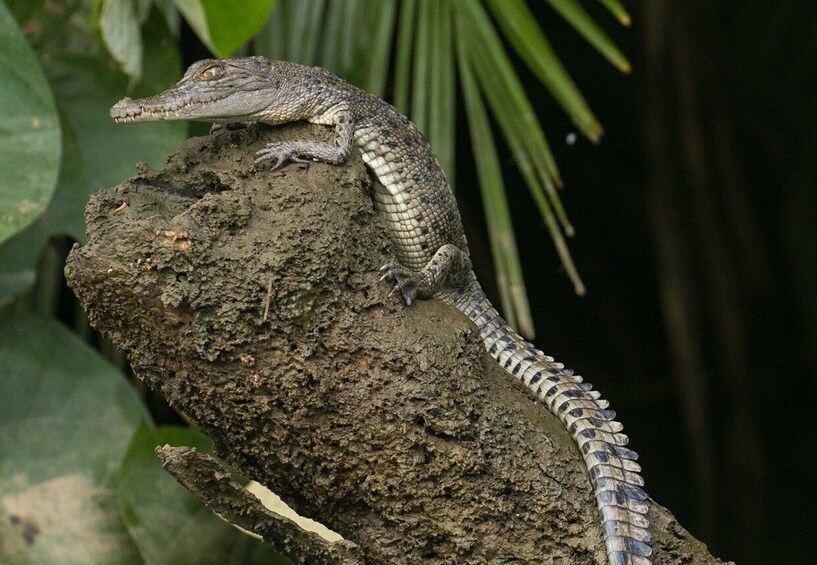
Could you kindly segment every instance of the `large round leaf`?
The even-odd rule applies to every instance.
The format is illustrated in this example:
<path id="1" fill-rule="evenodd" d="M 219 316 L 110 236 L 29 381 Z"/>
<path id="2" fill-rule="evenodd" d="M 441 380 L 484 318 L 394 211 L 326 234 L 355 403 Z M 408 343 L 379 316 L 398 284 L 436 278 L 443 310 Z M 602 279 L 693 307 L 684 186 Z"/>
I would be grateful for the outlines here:
<path id="1" fill-rule="evenodd" d="M 12 16 L 0 1 L 0 74 L 3 78 L 0 90 L 0 196 L 0 242 L 19 231 L 34 220 L 46 206 L 54 189 L 60 160 L 60 132 L 53 95 L 38 62 Z"/>
<path id="2" fill-rule="evenodd" d="M 0 311 L 0 483 L 0 563 L 99 563 L 122 564 L 139 562 L 138 552 L 120 518 L 114 488 L 115 471 L 137 426 L 150 420 L 136 394 L 123 375 L 62 325 L 48 318 L 14 315 L 7 309 Z"/>

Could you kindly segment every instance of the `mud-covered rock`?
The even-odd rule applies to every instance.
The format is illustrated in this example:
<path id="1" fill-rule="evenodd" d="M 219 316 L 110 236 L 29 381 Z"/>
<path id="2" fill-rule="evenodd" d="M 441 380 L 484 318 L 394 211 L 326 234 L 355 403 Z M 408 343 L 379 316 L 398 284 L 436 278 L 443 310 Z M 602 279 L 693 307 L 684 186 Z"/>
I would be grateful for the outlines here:
<path id="1" fill-rule="evenodd" d="M 291 164 L 277 171 L 253 170 L 253 152 L 269 141 L 329 135 L 323 128 L 299 124 L 275 129 L 257 127 L 190 140 L 157 172 L 142 165 L 134 178 L 93 195 L 86 210 L 88 244 L 74 249 L 65 270 L 93 325 L 127 353 L 136 375 L 196 423 L 214 441 L 216 453 L 236 471 L 271 488 L 300 513 L 319 520 L 357 544 L 368 563 L 592 563 L 605 560 L 599 521 L 587 475 L 577 449 L 561 424 L 498 367 L 485 352 L 471 323 L 455 309 L 431 300 L 405 308 L 379 279 L 378 268 L 391 258 L 385 232 L 372 207 L 370 178 L 357 155 L 345 166 Z M 716 562 L 679 527 L 654 532 L 655 562 Z M 653 524 L 677 523 L 657 505 L 649 517 Z M 666 539 L 673 556 L 661 554 Z"/>

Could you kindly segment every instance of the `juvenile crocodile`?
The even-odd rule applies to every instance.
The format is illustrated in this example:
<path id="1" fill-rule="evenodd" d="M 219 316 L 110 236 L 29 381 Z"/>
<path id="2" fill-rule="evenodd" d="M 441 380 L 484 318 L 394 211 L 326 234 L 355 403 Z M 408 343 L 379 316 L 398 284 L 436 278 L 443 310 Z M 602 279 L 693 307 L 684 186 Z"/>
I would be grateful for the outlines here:
<path id="1" fill-rule="evenodd" d="M 609 564 L 649 564 L 652 551 L 646 516 L 648 505 L 636 453 L 625 447 L 628 441 L 608 404 L 578 376 L 537 349 L 512 330 L 487 299 L 474 275 L 457 204 L 438 160 L 414 124 L 385 101 L 346 82 L 324 69 L 255 57 L 203 61 L 193 64 L 175 86 L 156 96 L 138 100 L 125 98 L 112 108 L 110 114 L 117 123 L 183 119 L 225 124 L 256 122 L 279 124 L 301 120 L 334 127 L 334 143 L 311 140 L 271 143 L 256 153 L 256 163 L 277 168 L 289 161 L 316 160 L 339 165 L 349 158 L 353 142 L 378 180 L 373 203 L 386 222 L 397 258 L 382 268 L 382 279 L 392 280 L 408 305 L 416 299 L 437 298 L 456 307 L 474 322 L 489 353 L 512 375 L 524 383 L 566 426 L 579 447 L 590 475 L 602 521 Z"/>

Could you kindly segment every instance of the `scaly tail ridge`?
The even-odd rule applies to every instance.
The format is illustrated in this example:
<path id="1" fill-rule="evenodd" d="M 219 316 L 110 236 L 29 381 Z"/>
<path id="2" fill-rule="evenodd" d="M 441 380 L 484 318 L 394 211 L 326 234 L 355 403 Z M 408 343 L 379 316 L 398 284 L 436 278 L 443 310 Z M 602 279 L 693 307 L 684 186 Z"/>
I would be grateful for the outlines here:
<path id="1" fill-rule="evenodd" d="M 651 565 L 651 554 L 649 524 L 646 516 L 648 509 L 636 453 L 626 447 L 629 439 L 622 432 L 624 426 L 614 420 L 615 412 L 608 409 L 608 402 L 599 398 L 600 394 L 571 371 L 527 342 L 512 330 L 493 307 L 477 283 L 473 281 L 466 290 L 439 293 L 440 298 L 454 305 L 475 323 L 487 350 L 507 372 L 523 382 L 563 423 L 578 445 L 587 467 L 601 517 L 608 560 L 611 565 Z"/>

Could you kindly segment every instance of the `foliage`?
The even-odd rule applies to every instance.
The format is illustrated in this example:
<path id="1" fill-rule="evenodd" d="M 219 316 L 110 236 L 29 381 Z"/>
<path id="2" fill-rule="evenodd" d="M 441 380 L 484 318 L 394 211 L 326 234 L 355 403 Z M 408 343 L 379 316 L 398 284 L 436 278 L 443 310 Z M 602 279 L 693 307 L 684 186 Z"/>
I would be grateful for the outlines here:
<path id="1" fill-rule="evenodd" d="M 60 135 L 54 100 L 43 73 L 8 11 L 0 4 L 0 58 L 0 73 L 9 78 L 0 93 L 0 132 L 3 150 L 0 154 L 0 168 L 3 172 L 4 181 L 0 186 L 0 242 L 23 228 L 37 217 L 45 207 L 53 191 L 60 155 Z"/>
<path id="2" fill-rule="evenodd" d="M 111 470 L 123 456 L 132 432 L 141 421 L 149 421 L 149 416 L 136 395 L 112 367 L 72 333 L 53 320 L 37 316 L 7 315 L 0 326 L 0 396 L 5 400 L 0 422 L 0 543 L 0 555 L 5 563 L 30 562 L 47 563 L 73 561 L 120 563 L 138 563 L 137 550 L 127 535 L 118 513 Z"/>
<path id="3" fill-rule="evenodd" d="M 509 319 L 530 335 L 532 326 L 491 119 L 495 121 L 531 192 L 578 293 L 583 289 L 561 232 L 573 233 L 558 196 L 559 172 L 505 41 L 590 140 L 597 141 L 603 131 L 523 0 L 377 0 L 48 0 L 0 0 L 0 65 L 4 78 L 0 93 L 0 172 L 5 180 L 0 187 L 0 475 L 0 562 L 65 562 L 85 556 L 88 562 L 173 562 L 198 550 L 220 562 L 268 559 L 253 541 L 218 522 L 159 469 L 151 448 L 157 442 L 198 443 L 192 432 L 154 428 L 137 392 L 127 383 L 122 362 L 115 368 L 82 339 L 90 334 L 80 313 L 73 332 L 55 320 L 65 241 L 83 241 L 82 211 L 89 193 L 127 178 L 138 161 L 156 167 L 187 135 L 186 123 L 164 121 L 125 129 L 109 120 L 108 108 L 123 96 L 147 96 L 167 87 L 181 76 L 180 33 L 182 18 L 216 57 L 230 56 L 248 42 L 258 54 L 328 67 L 359 86 L 388 97 L 426 133 L 453 183 L 456 178 L 455 162 L 468 160 L 455 154 L 455 126 L 458 95 L 464 102 L 503 306 Z M 626 72 L 630 65 L 576 0 L 547 0 L 551 7 L 618 68 Z M 176 544 L 188 531 L 207 531 L 208 544 Z M 623 25 L 630 20 L 617 0 L 599 0 Z"/>

